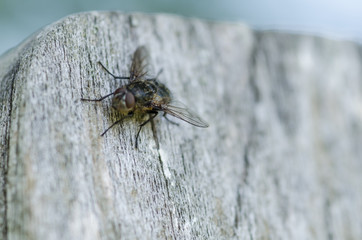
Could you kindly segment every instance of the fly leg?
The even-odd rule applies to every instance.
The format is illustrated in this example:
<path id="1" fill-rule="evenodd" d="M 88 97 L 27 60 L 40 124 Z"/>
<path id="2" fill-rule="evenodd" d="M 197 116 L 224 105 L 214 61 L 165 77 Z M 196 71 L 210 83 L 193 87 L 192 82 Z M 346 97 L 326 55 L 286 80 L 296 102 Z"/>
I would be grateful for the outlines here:
<path id="1" fill-rule="evenodd" d="M 98 60 L 98 64 L 109 74 L 115 79 L 130 79 L 130 77 L 127 77 L 117 76 L 112 73 L 99 61 Z M 113 93 L 107 94 L 108 95 L 102 97 L 98 99 L 91 99 L 81 98 L 82 101 L 94 101 L 96 102 L 101 101 L 110 96 L 114 94 L 116 92 L 111 92 Z"/>
<path id="2" fill-rule="evenodd" d="M 169 122 L 174 125 L 179 126 L 179 124 L 171 120 L 167 117 L 167 113 L 165 112 L 164 111 L 163 117 Z"/>
<path id="3" fill-rule="evenodd" d="M 122 119 L 118 120 L 115 122 L 104 131 L 101 135 L 103 137 L 106 133 L 107 131 L 108 133 L 108 129 L 109 130 L 114 126 L 117 124 L 118 124 L 124 120 L 124 118 L 120 118 Z"/>
<path id="4" fill-rule="evenodd" d="M 109 130 L 116 125 L 120 123 L 125 119 L 129 117 L 132 117 L 133 116 L 133 112 L 131 112 L 127 115 L 125 116 L 121 116 L 123 117 L 115 122 L 104 131 L 101 135 L 103 137 L 108 131 Z"/>
<path id="5" fill-rule="evenodd" d="M 91 99 L 81 98 L 81 101 L 95 101 L 96 102 L 101 101 L 110 96 L 114 94 L 116 92 L 112 92 L 112 93 L 106 95 L 98 99 Z"/>
<path id="6" fill-rule="evenodd" d="M 150 80 L 157 80 L 157 79 L 159 76 L 163 71 L 162 67 L 157 74 L 156 77 L 147 79 L 145 79 L 149 81 Z"/>
<path id="7" fill-rule="evenodd" d="M 130 77 L 127 77 L 117 76 L 112 73 L 99 61 L 98 60 L 98 64 L 101 65 L 102 68 L 115 79 L 130 79 Z"/>
<path id="8" fill-rule="evenodd" d="M 158 111 L 155 111 L 151 110 L 147 112 L 149 113 L 149 119 L 144 122 L 142 124 L 141 123 L 139 127 L 140 127 L 137 133 L 135 143 L 136 141 L 135 146 L 137 149 L 138 147 L 138 140 L 139 134 L 143 126 L 145 125 L 152 120 L 158 115 Z"/>

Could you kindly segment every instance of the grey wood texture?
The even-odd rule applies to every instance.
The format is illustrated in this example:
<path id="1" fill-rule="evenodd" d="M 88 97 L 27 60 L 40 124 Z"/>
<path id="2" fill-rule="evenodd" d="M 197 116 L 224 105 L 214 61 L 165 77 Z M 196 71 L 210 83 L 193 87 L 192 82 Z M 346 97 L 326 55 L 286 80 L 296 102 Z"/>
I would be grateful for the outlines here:
<path id="1" fill-rule="evenodd" d="M 0 95 L 1 105 L 0 128 L 1 137 L 0 224 L 3 239 L 275 239 L 362 239 L 362 53 L 360 45 L 350 42 L 324 39 L 317 37 L 264 31 L 256 32 L 241 24 L 219 23 L 168 15 L 127 14 L 116 12 L 90 12 L 72 15 L 46 27 L 0 58 Z M 139 139 L 139 148 L 135 150 L 135 135 L 141 120 L 136 118 L 129 119 L 111 129 L 103 138 L 99 134 L 120 117 L 110 106 L 111 98 L 99 103 L 79 101 L 81 97 L 97 98 L 113 91 L 123 83 L 104 72 L 96 62 L 101 62 L 117 75 L 128 75 L 133 51 L 144 44 L 150 51 L 150 76 L 163 68 L 159 80 L 168 86 L 176 98 L 202 117 L 211 125 L 206 129 L 198 128 L 173 118 L 179 125 L 172 124 L 160 115 L 142 130 Z"/>

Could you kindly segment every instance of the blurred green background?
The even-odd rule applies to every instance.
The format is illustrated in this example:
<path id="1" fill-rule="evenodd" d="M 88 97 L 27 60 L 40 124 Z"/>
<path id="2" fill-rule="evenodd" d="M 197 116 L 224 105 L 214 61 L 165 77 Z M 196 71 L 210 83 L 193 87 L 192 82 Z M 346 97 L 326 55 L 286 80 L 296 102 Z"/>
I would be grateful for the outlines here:
<path id="1" fill-rule="evenodd" d="M 256 0 L 252 1 L 238 0 L 198 0 L 194 1 L 188 0 L 105 0 L 100 1 L 92 0 L 65 0 L 61 1 L 49 0 L 0 0 L 0 54 L 15 46 L 31 34 L 40 28 L 70 14 L 83 11 L 100 10 L 116 10 L 128 12 L 132 11 L 157 13 L 161 12 L 222 21 L 240 21 L 258 29 L 279 29 L 297 32 L 305 32 L 354 40 L 361 41 L 362 37 L 362 0 L 327 1 L 323 0 L 314 1 L 310 0 L 281 0 L 277 1 L 267 0 Z"/>

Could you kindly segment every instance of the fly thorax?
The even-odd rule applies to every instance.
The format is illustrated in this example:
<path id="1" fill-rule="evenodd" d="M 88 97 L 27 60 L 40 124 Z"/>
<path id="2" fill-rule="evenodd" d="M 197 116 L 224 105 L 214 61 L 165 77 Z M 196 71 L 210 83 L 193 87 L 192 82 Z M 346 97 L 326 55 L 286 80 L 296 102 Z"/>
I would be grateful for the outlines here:
<path id="1" fill-rule="evenodd" d="M 133 94 L 124 87 L 120 88 L 119 88 L 115 91 L 114 96 L 112 100 L 112 106 L 115 110 L 120 112 L 125 115 L 129 114 L 128 113 L 133 111 L 135 106 L 135 98 Z"/>

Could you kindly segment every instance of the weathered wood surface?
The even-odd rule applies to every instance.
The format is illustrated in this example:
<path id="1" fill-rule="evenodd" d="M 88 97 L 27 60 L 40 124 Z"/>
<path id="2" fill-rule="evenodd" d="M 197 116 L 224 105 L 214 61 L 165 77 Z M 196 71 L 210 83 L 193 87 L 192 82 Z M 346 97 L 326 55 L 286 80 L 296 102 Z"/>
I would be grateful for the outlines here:
<path id="1" fill-rule="evenodd" d="M 328 40 L 311 36 L 301 36 L 268 32 L 254 32 L 242 24 L 213 23 L 167 15 L 150 15 L 100 12 L 72 15 L 43 29 L 0 59 L 1 133 L 1 165 L 0 220 L 3 239 L 358 239 L 362 239 L 362 52 L 359 45 L 349 42 Z M 163 68 L 163 72 L 159 79 L 173 91 L 177 98 L 206 119 L 211 126 L 207 129 L 199 129 L 182 122 L 177 127 L 160 117 L 155 121 L 154 132 L 149 124 L 141 132 L 138 151 L 134 146 L 134 139 L 139 122 L 129 120 L 109 131 L 104 138 L 98 135 L 118 117 L 110 108 L 110 99 L 100 103 L 80 102 L 81 97 L 95 98 L 109 93 L 120 85 L 95 63 L 101 60 L 112 72 L 123 75 L 128 73 L 132 53 L 140 44 L 149 47 L 153 72 Z M 160 144 L 157 149 L 156 136 Z"/>

